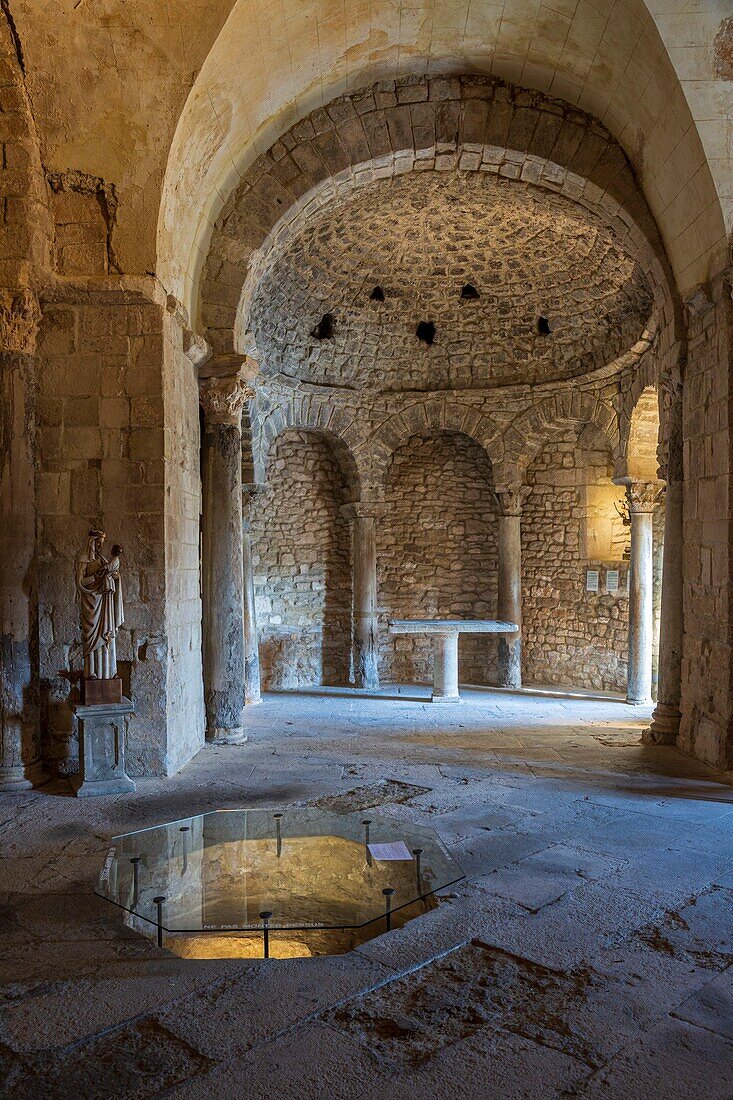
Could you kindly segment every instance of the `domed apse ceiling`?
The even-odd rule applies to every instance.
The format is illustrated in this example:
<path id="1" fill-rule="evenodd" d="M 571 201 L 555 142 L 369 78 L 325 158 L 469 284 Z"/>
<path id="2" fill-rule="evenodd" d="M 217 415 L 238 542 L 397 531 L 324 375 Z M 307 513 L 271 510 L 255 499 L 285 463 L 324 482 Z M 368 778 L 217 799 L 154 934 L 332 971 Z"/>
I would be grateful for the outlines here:
<path id="1" fill-rule="evenodd" d="M 641 336 L 652 311 L 652 295 L 637 263 L 584 207 L 526 184 L 501 180 L 488 174 L 423 172 L 378 181 L 349 192 L 346 198 L 293 225 L 264 259 L 262 274 L 251 296 L 243 327 L 253 337 L 263 377 L 282 374 L 311 383 L 371 390 L 458 389 L 542 383 L 581 375 L 609 363 L 629 349 Z M 435 326 L 432 345 L 418 338 L 415 331 L 421 322 Z"/>

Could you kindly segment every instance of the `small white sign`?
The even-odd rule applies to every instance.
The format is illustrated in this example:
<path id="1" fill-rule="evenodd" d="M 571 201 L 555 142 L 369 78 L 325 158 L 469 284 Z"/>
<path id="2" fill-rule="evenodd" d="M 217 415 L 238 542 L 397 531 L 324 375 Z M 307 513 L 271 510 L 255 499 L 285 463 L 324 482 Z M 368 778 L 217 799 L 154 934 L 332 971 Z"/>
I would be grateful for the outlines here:
<path id="1" fill-rule="evenodd" d="M 586 577 L 586 592 L 599 592 L 599 570 L 587 570 Z"/>
<path id="2" fill-rule="evenodd" d="M 376 859 L 380 861 L 399 861 L 403 860 L 412 861 L 412 855 L 403 841 L 396 842 L 377 844 L 370 843 L 368 846 L 370 854 Z"/>
<path id="3" fill-rule="evenodd" d="M 610 569 L 606 571 L 606 588 L 609 593 L 614 592 L 612 593 L 618 592 L 619 586 L 619 571 Z"/>

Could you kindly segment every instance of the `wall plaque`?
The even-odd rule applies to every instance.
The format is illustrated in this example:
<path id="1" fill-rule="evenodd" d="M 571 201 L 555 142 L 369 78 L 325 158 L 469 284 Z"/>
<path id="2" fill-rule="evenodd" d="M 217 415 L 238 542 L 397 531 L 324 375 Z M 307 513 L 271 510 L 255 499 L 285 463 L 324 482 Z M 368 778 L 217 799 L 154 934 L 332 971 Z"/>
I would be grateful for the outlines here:
<path id="1" fill-rule="evenodd" d="M 599 570 L 587 570 L 586 577 L 586 592 L 599 592 Z"/>
<path id="2" fill-rule="evenodd" d="M 606 571 L 605 579 L 606 581 L 606 588 L 609 593 L 614 593 L 618 592 L 619 586 L 619 571 L 610 569 Z"/>

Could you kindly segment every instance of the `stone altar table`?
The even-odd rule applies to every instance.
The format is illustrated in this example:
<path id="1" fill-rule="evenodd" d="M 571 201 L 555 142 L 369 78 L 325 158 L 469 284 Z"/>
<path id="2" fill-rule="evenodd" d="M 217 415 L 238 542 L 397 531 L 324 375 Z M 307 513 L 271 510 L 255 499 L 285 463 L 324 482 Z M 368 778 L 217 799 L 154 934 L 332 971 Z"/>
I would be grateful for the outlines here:
<path id="1" fill-rule="evenodd" d="M 432 702 L 459 702 L 458 677 L 458 636 L 462 633 L 480 633 L 493 634 L 514 633 L 520 628 L 515 623 L 496 620 L 461 620 L 418 619 L 414 620 L 394 620 L 389 623 L 389 633 L 393 635 L 404 634 L 424 634 L 434 637 Z"/>

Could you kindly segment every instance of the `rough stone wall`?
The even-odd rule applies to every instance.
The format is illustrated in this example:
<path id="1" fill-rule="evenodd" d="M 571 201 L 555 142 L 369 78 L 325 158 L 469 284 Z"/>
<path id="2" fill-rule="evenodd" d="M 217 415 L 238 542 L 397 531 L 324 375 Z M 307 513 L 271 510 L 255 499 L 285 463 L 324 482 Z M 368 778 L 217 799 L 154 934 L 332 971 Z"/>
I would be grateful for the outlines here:
<path id="1" fill-rule="evenodd" d="M 727 769 L 733 768 L 733 727 L 731 630 L 730 529 L 730 374 L 733 367 L 733 306 L 729 281 L 721 278 L 708 291 L 696 295 L 689 305 L 688 354 L 683 393 L 684 485 L 684 530 L 683 585 L 684 631 L 682 671 L 682 714 L 680 746 L 709 763 Z"/>
<path id="2" fill-rule="evenodd" d="M 70 674 L 82 668 L 79 622 L 74 590 L 74 562 L 91 527 L 102 526 L 109 536 L 106 552 L 115 541 L 123 546 L 124 625 L 116 643 L 124 690 L 135 702 L 127 759 L 132 774 L 170 774 L 194 753 L 201 729 L 200 664 L 196 623 L 199 613 L 194 578 L 198 568 L 197 502 L 198 406 L 189 366 L 187 372 L 162 306 L 137 295 L 110 295 L 102 291 L 47 305 L 40 331 L 38 353 L 40 386 L 38 412 L 40 467 L 38 478 L 41 683 L 45 756 L 52 766 L 63 773 L 75 770 L 77 750 L 69 705 Z"/>
<path id="3" fill-rule="evenodd" d="M 621 549 L 617 560 L 595 561 L 585 557 L 584 525 L 586 513 L 583 486 L 607 483 L 612 471 L 608 455 L 603 449 L 580 445 L 576 429 L 563 431 L 537 455 L 528 470 L 528 482 L 532 487 L 522 515 L 523 573 L 523 674 L 526 684 L 579 686 L 599 690 L 625 691 L 628 632 L 627 564 L 623 561 Z M 620 585 L 618 594 L 609 593 L 604 585 L 606 568 L 620 569 Z M 599 593 L 586 592 L 586 569 L 601 569 Z M 619 520 L 619 538 L 614 542 L 622 548 L 627 537 Z"/>
<path id="4" fill-rule="evenodd" d="M 497 523 L 491 465 L 484 451 L 471 438 L 455 433 L 417 435 L 395 452 L 387 472 L 385 488 L 386 515 L 377 530 L 378 594 L 380 613 L 380 675 L 388 682 L 429 682 L 432 678 L 432 641 L 420 636 L 388 636 L 387 625 L 389 618 L 495 618 L 497 585 Z M 490 684 L 496 671 L 496 641 L 492 638 L 464 636 L 459 641 L 460 675 L 463 683 Z"/>
<path id="5" fill-rule="evenodd" d="M 261 673 L 264 687 L 285 688 L 324 683 L 347 683 L 350 672 L 351 618 L 350 526 L 340 511 L 348 496 L 344 475 L 327 441 L 312 432 L 286 432 L 277 438 L 270 458 L 266 491 L 256 495 L 250 507 L 256 610 L 260 639 Z"/>

